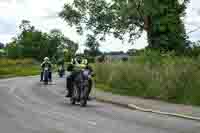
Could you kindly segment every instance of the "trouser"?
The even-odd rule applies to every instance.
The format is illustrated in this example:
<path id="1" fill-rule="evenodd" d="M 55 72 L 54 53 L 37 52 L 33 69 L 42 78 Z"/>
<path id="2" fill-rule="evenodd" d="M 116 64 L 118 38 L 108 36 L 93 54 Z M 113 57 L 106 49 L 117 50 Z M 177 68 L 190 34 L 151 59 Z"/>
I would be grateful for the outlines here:
<path id="1" fill-rule="evenodd" d="M 89 79 L 89 87 L 88 96 L 90 95 L 92 88 L 92 84 L 93 86 L 92 81 L 92 79 Z"/>
<path id="2" fill-rule="evenodd" d="M 52 81 L 52 72 L 50 70 L 49 75 L 49 80 Z"/>
<path id="3" fill-rule="evenodd" d="M 72 79 L 72 75 L 71 75 L 67 77 L 67 86 L 66 87 L 68 91 L 68 95 L 70 95 L 71 97 L 72 91 L 73 85 L 72 87 L 73 83 L 72 85 L 73 80 Z"/>
<path id="4" fill-rule="evenodd" d="M 49 75 L 49 80 L 52 81 L 52 72 L 50 70 Z M 44 73 L 42 70 L 41 74 L 40 78 L 41 76 L 40 80 L 43 81 Z"/>
<path id="5" fill-rule="evenodd" d="M 73 83 L 75 79 L 75 77 L 78 76 L 76 75 L 80 73 L 78 71 L 74 71 L 72 72 L 71 73 L 67 78 L 67 86 L 66 87 L 68 91 L 68 96 L 70 97 L 72 95 L 73 89 Z"/>
<path id="6" fill-rule="evenodd" d="M 44 72 L 42 70 L 41 74 L 40 78 L 41 76 L 40 80 L 43 81 L 43 76 Z"/>

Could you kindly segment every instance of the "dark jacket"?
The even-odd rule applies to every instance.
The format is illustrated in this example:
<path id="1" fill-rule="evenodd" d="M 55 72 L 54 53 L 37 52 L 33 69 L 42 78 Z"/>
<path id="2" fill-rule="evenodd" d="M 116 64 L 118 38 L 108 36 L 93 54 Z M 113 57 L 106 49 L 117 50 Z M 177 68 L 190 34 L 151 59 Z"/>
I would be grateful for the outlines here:
<path id="1" fill-rule="evenodd" d="M 50 68 L 49 69 L 50 72 L 52 70 L 52 66 L 51 62 L 43 62 L 41 65 L 42 71 L 44 71 L 44 68 L 46 67 Z"/>

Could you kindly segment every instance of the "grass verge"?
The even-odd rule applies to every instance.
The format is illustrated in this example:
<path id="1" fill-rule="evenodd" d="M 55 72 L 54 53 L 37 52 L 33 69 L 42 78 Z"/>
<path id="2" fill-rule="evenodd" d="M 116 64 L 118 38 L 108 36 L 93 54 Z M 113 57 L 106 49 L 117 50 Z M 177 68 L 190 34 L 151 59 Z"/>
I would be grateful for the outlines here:
<path id="1" fill-rule="evenodd" d="M 40 72 L 40 65 L 35 62 L 34 60 L 30 59 L 13 60 L 9 59 L 0 59 L 0 78 L 7 78 L 12 77 L 23 76 L 38 75 Z"/>
<path id="2" fill-rule="evenodd" d="M 94 65 L 96 76 L 96 84 L 98 88 L 102 88 L 102 90 L 123 95 L 133 96 L 137 96 L 150 99 L 156 99 L 163 100 L 168 102 L 184 104 L 195 105 L 200 105 L 200 61 L 197 59 L 186 57 L 181 57 L 169 55 L 162 56 L 154 53 L 149 55 L 142 55 L 134 57 L 127 62 L 119 62 L 105 63 L 103 64 L 99 63 Z"/>

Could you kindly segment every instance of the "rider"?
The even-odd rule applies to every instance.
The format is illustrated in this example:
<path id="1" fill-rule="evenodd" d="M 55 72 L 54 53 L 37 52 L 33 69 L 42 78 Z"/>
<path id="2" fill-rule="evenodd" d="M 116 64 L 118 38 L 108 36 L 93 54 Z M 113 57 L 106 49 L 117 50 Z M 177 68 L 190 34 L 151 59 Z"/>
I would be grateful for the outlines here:
<path id="1" fill-rule="evenodd" d="M 51 83 L 52 79 L 52 75 L 51 68 L 52 70 L 52 65 L 48 57 L 45 57 L 44 60 L 41 65 L 42 70 L 41 73 L 41 80 L 39 81 L 43 81 L 44 68 L 47 66 L 49 69 L 49 79 Z"/>
<path id="2" fill-rule="evenodd" d="M 91 76 L 94 76 L 94 73 L 92 68 L 89 64 L 87 60 L 86 59 L 84 63 L 86 64 L 85 70 L 88 70 L 89 71 Z M 93 77 L 89 78 L 89 95 L 92 89 L 93 83 L 92 85 L 93 81 L 92 83 L 92 78 Z M 88 97 L 88 101 L 90 98 L 91 97 Z"/>
<path id="3" fill-rule="evenodd" d="M 76 59 L 72 59 L 71 63 L 68 67 L 67 71 L 71 72 L 71 73 L 67 78 L 67 83 L 68 95 L 67 93 L 66 97 L 71 97 L 72 93 L 72 89 L 73 89 L 72 83 L 74 79 L 78 72 L 79 74 L 80 70 L 87 69 L 91 70 L 90 69 L 90 68 L 86 59 L 83 59 L 83 60 L 80 58 L 74 58 Z M 92 86 L 92 83 L 91 84 Z"/>

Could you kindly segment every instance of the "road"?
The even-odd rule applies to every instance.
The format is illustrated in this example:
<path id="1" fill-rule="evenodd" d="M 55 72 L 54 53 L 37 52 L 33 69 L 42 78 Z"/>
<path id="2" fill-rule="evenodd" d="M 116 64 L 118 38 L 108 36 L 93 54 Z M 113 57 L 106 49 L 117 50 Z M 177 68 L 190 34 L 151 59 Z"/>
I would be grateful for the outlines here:
<path id="1" fill-rule="evenodd" d="M 87 108 L 82 108 L 78 105 L 74 106 L 70 105 L 68 100 L 64 99 L 64 85 L 65 79 L 60 79 L 54 76 L 54 83 L 51 85 L 45 86 L 38 82 L 38 77 L 26 77 L 22 78 L 18 78 L 6 79 L 0 80 L 0 132 L 5 133 L 199 133 L 200 127 L 200 122 L 198 122 L 170 117 L 136 111 L 118 107 L 113 105 L 102 103 L 95 101 L 90 101 Z"/>

